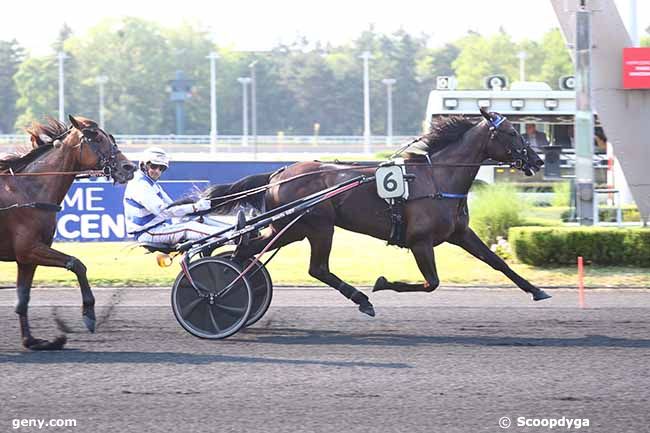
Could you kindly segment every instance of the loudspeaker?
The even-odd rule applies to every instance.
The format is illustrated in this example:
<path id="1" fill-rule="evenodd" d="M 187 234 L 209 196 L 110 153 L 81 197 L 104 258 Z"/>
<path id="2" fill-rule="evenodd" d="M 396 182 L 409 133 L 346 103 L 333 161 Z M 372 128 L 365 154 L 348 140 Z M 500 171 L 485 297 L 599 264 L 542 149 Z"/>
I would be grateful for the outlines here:
<path id="1" fill-rule="evenodd" d="M 571 75 L 566 75 L 568 76 L 563 76 L 559 78 L 559 88 L 562 90 L 567 90 L 571 91 L 575 90 L 575 76 Z"/>
<path id="2" fill-rule="evenodd" d="M 486 89 L 491 90 L 502 90 L 506 88 L 508 84 L 507 77 L 503 75 L 492 75 L 486 77 L 484 81 L 484 85 Z"/>

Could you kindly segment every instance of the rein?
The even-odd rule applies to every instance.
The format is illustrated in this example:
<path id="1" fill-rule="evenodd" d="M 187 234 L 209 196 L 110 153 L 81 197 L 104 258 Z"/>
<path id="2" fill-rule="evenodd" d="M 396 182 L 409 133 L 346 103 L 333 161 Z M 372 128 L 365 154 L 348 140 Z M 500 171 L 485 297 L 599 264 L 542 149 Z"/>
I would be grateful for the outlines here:
<path id="1" fill-rule="evenodd" d="M 259 194 L 268 190 L 273 187 L 312 175 L 344 171 L 378 167 L 381 163 L 372 163 L 332 169 L 320 170 L 304 173 L 279 181 L 270 183 L 266 185 L 233 194 L 210 198 L 213 200 L 227 200 L 209 209 L 211 211 L 238 201 L 251 196 Z M 440 163 L 432 162 L 429 155 L 424 155 L 428 162 L 420 162 L 397 164 L 395 165 L 413 166 L 444 167 L 463 167 L 500 166 L 511 166 L 511 164 L 498 162 L 494 163 Z M 500 117 L 495 120 L 490 122 L 490 134 L 482 145 L 484 148 L 490 140 L 494 139 L 500 125 L 505 121 L 505 117 Z M 468 194 L 456 194 L 452 193 L 436 192 L 430 196 L 436 199 L 453 198 L 466 198 Z M 409 147 L 413 144 L 422 140 L 425 136 L 421 136 L 403 145 L 388 158 L 392 159 L 401 154 Z"/>
<path id="2" fill-rule="evenodd" d="M 115 158 L 118 151 L 117 144 L 113 141 L 110 149 L 106 152 L 99 148 L 98 143 L 88 138 L 85 133 L 86 130 L 92 130 L 97 134 L 99 130 L 112 139 L 112 137 L 107 134 L 100 128 L 85 128 L 79 129 L 82 134 L 81 140 L 75 147 L 79 146 L 79 159 L 83 154 L 83 145 L 86 144 L 95 154 L 97 158 L 97 167 L 93 169 L 80 171 L 57 171 L 33 173 L 14 173 L 10 167 L 8 172 L 0 173 L 0 177 L 31 176 L 63 176 L 74 175 L 81 178 L 105 176 L 109 177 L 114 167 Z M 58 148 L 61 144 L 61 140 L 67 137 L 76 127 L 70 126 L 64 131 L 54 137 L 48 137 L 44 135 L 38 137 L 44 142 L 48 142 Z"/>
<path id="3" fill-rule="evenodd" d="M 25 176 L 48 176 L 71 175 L 89 177 L 98 177 L 106 175 L 103 171 L 94 170 L 62 172 L 51 172 L 29 173 L 14 173 L 11 169 L 9 173 L 0 173 L 0 176 L 12 177 Z"/>
<path id="4" fill-rule="evenodd" d="M 274 182 L 258 187 L 236 193 L 211 198 L 211 200 L 227 200 L 211 208 L 210 211 L 214 210 L 245 198 L 267 191 L 273 187 L 305 177 L 320 174 L 378 167 L 381 163 L 378 162 L 365 165 L 361 165 L 308 172 L 299 174 L 283 180 Z M 478 163 L 436 163 L 422 162 L 408 163 L 404 162 L 404 166 L 452 167 L 466 167 L 489 166 L 504 166 L 507 164 L 501 163 L 492 163 L 488 164 Z M 441 194 L 450 195 L 445 193 Z"/>
<path id="5" fill-rule="evenodd" d="M 55 204 L 39 202 L 29 202 L 31 203 L 19 204 L 15 204 L 2 208 L 0 208 L 0 212 L 11 210 L 11 209 L 30 208 L 53 212 L 60 212 L 63 208 L 60 206 Z"/>

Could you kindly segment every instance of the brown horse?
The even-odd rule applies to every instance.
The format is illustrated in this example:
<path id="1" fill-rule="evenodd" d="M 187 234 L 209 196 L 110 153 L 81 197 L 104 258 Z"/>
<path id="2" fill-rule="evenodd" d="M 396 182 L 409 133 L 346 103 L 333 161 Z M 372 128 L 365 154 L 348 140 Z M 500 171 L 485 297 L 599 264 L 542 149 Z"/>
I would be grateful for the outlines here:
<path id="1" fill-rule="evenodd" d="M 31 288 L 35 270 L 38 265 L 64 268 L 75 273 L 81 289 L 83 322 L 92 333 L 95 328 L 94 298 L 86 276 L 86 267 L 79 259 L 62 253 L 51 248 L 56 226 L 56 212 L 77 174 L 87 170 L 101 170 L 119 183 L 125 183 L 132 178 L 135 167 L 118 149 L 113 137 L 98 127 L 94 121 L 80 117 L 75 118 L 70 115 L 71 128 L 51 118 L 46 125 L 36 123 L 27 131 L 31 136 L 33 149 L 26 154 L 6 157 L 0 160 L 0 261 L 16 261 L 18 267 L 16 312 L 19 318 L 23 347 L 35 350 L 61 349 L 66 342 L 65 335 L 50 341 L 37 338 L 31 335 L 27 314 Z"/>
<path id="2" fill-rule="evenodd" d="M 505 117 L 481 110 L 484 119 L 477 121 L 460 116 L 432 121 L 430 132 L 415 146 L 423 154 L 407 153 L 405 161 L 408 173 L 416 176 L 410 185 L 410 197 L 405 205 L 404 213 L 406 225 L 404 246 L 410 249 L 425 280 L 422 285 L 388 281 L 383 277 L 378 278 L 373 290 L 393 290 L 398 292 L 433 291 L 440 285 L 434 258 L 433 247 L 445 241 L 458 245 L 493 268 L 502 272 L 524 291 L 532 294 L 534 300 L 547 299 L 549 295 L 522 278 L 484 244 L 469 226 L 467 194 L 482 162 L 487 159 L 509 163 L 530 175 L 539 170 L 543 162 L 526 143 Z M 342 280 L 329 270 L 329 262 L 334 226 L 386 240 L 390 239 L 391 221 L 387 202 L 378 197 L 375 185 L 370 182 L 318 206 L 292 226 L 278 241 L 274 248 L 307 238 L 311 247 L 309 274 L 337 290 L 357 304 L 362 312 L 374 316 L 374 310 L 367 296 Z M 360 175 L 372 176 L 376 168 L 316 162 L 299 162 L 278 173 L 255 175 L 231 185 L 215 185 L 204 193 L 214 199 L 213 208 L 224 202 L 220 197 L 270 183 L 275 184 L 297 176 L 294 180 L 273 186 L 264 193 L 264 204 L 268 210 Z M 283 220 L 272 224 L 270 232 L 246 245 L 240 246 L 235 254 L 242 260 L 258 253 L 289 221 Z M 243 200 L 253 205 L 255 198 L 248 196 Z M 217 212 L 227 210 L 228 206 L 222 206 Z"/>

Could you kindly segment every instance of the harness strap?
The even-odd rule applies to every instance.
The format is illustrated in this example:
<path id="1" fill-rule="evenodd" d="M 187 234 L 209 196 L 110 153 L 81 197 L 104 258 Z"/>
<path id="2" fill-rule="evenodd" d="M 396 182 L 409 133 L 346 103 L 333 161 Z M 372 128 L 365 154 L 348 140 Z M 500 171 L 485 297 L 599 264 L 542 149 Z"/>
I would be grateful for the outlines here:
<path id="1" fill-rule="evenodd" d="M 439 191 L 435 181 L 435 177 L 433 171 L 433 165 L 431 165 L 431 161 L 428 157 L 427 159 L 430 164 L 431 170 L 431 179 L 435 193 L 426 195 L 426 196 L 416 198 L 416 199 L 427 198 L 432 198 L 436 200 L 449 199 L 460 199 L 467 198 L 468 194 L 461 194 L 441 192 Z"/>
<path id="2" fill-rule="evenodd" d="M 32 208 L 46 211 L 55 212 L 60 212 L 62 209 L 62 207 L 58 205 L 50 203 L 38 202 L 29 202 L 31 203 L 19 204 L 14 204 L 8 207 L 0 208 L 0 211 L 5 211 L 13 209 L 26 208 Z"/>
<path id="3" fill-rule="evenodd" d="M 9 172 L 1 173 L 0 172 L 0 176 L 14 177 L 27 176 L 55 176 L 64 175 L 66 176 L 71 175 L 80 176 L 95 177 L 102 176 L 105 174 L 101 171 L 92 170 L 76 171 L 67 171 L 63 172 L 57 171 L 49 172 L 27 173 L 23 173 L 21 172 L 17 173 L 10 170 Z"/>
<path id="4" fill-rule="evenodd" d="M 469 194 L 458 194 L 452 193 L 438 192 L 436 193 L 427 195 L 426 197 L 428 198 L 432 198 L 437 200 L 446 199 L 460 199 L 467 198 Z"/>

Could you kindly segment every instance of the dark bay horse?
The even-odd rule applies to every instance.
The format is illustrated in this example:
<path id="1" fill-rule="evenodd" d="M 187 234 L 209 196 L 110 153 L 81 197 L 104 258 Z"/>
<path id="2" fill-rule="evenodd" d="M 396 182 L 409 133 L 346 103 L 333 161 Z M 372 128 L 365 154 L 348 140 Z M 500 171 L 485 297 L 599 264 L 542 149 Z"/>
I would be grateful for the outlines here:
<path id="1" fill-rule="evenodd" d="M 46 124 L 35 123 L 27 132 L 31 135 L 33 149 L 26 154 L 9 156 L 0 160 L 0 261 L 16 261 L 18 267 L 16 312 L 19 318 L 23 347 L 36 350 L 61 349 L 66 341 L 64 335 L 52 341 L 37 338 L 31 335 L 27 313 L 34 273 L 38 265 L 64 268 L 75 273 L 80 286 L 82 297 L 82 317 L 87 328 L 93 333 L 95 326 L 94 298 L 86 276 L 86 267 L 79 259 L 62 253 L 51 248 L 56 226 L 56 212 L 77 174 L 87 170 L 101 170 L 116 182 L 125 183 L 132 178 L 135 167 L 118 149 L 113 137 L 104 131 L 92 120 L 70 116 L 71 128 L 51 118 Z"/>
<path id="2" fill-rule="evenodd" d="M 405 246 L 410 249 L 425 280 L 424 284 L 410 284 L 402 282 L 390 282 L 383 277 L 378 278 L 372 291 L 393 290 L 398 292 L 433 291 L 439 286 L 433 247 L 445 241 L 457 245 L 504 274 L 536 301 L 550 297 L 516 273 L 483 243 L 470 227 L 466 196 L 482 162 L 489 159 L 512 164 L 528 175 L 533 175 L 544 163 L 504 116 L 481 110 L 483 118 L 478 121 L 460 116 L 434 120 L 430 131 L 416 146 L 424 154 L 407 153 L 405 161 L 408 173 L 416 175 L 410 186 L 410 196 L 405 205 L 404 215 L 406 221 Z M 385 240 L 390 239 L 391 221 L 387 203 L 378 196 L 374 182 L 356 188 L 320 205 L 293 225 L 278 241 L 274 248 L 307 238 L 311 247 L 309 274 L 337 290 L 357 304 L 362 312 L 374 316 L 374 310 L 367 296 L 337 277 L 329 268 L 329 258 L 335 226 Z M 251 176 L 234 184 L 213 186 L 204 193 L 214 199 L 213 207 L 224 202 L 219 197 L 298 176 L 295 180 L 270 187 L 264 194 L 265 209 L 271 209 L 360 175 L 373 176 L 375 168 L 316 162 L 299 162 L 278 173 Z M 243 259 L 258 253 L 289 221 L 282 220 L 271 225 L 271 232 L 237 249 L 236 256 Z M 247 204 L 253 204 L 255 197 L 246 197 Z"/>

